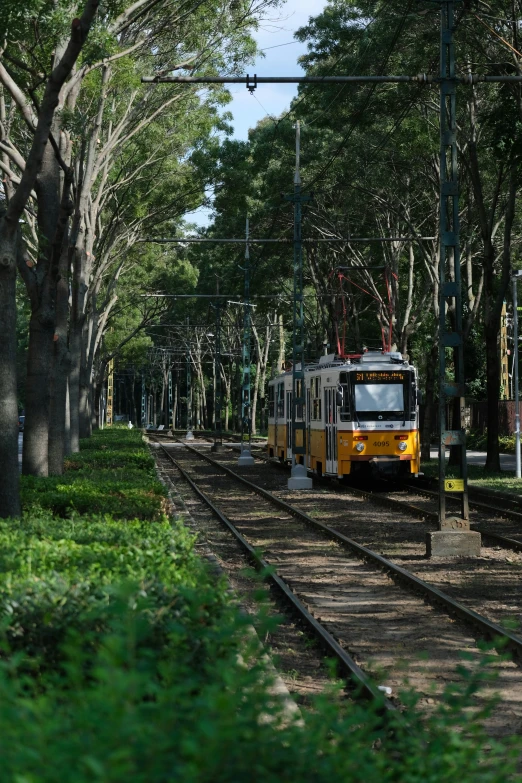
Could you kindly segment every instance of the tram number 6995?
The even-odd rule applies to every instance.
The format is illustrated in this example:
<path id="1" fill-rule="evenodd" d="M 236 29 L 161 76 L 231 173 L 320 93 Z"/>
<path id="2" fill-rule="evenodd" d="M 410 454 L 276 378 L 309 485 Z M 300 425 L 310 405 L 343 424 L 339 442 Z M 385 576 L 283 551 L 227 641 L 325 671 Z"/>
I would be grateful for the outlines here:
<path id="1" fill-rule="evenodd" d="M 389 447 L 389 441 L 374 441 L 373 444 L 373 446 L 378 447 Z"/>

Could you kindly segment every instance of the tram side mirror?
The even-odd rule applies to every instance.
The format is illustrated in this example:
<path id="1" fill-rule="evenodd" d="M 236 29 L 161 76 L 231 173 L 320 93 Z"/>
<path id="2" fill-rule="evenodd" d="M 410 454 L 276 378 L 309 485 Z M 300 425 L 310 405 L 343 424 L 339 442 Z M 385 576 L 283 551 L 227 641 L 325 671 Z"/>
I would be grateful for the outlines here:
<path id="1" fill-rule="evenodd" d="M 344 397 L 342 388 L 338 388 L 336 392 L 336 402 L 337 406 L 342 407 L 343 405 Z"/>
<path id="2" fill-rule="evenodd" d="M 419 405 L 423 404 L 423 395 L 421 389 L 417 390 L 417 404 Z"/>

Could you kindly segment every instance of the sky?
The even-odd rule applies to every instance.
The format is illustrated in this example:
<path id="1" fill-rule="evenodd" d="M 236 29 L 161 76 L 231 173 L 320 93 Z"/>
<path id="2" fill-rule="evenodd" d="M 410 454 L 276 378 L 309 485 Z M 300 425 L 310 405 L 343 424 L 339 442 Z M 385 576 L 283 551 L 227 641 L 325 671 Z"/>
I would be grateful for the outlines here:
<path id="1" fill-rule="evenodd" d="M 252 76 L 298 76 L 304 73 L 298 64 L 297 59 L 306 52 L 306 44 L 294 41 L 294 32 L 308 22 L 309 18 L 318 15 L 325 6 L 325 0 L 288 0 L 281 8 L 271 13 L 271 19 L 261 24 L 254 36 L 265 56 L 258 57 L 253 65 L 248 67 L 248 73 Z M 248 130 L 268 115 L 278 116 L 288 108 L 292 99 L 297 93 L 297 85 L 291 84 L 283 85 L 267 84 L 258 86 L 252 96 L 245 85 L 228 85 L 233 99 L 225 108 L 233 114 L 233 138 L 244 140 L 248 139 Z M 208 210 L 202 209 L 187 216 L 187 220 L 201 226 L 208 225 L 209 216 Z"/>

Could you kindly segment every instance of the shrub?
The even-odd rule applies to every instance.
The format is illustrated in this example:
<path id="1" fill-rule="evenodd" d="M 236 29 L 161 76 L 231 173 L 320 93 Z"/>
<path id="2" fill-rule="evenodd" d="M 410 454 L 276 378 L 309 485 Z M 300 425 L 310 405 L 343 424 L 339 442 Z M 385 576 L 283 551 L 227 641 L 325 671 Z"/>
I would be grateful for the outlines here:
<path id="1" fill-rule="evenodd" d="M 475 430 L 471 430 L 467 432 L 466 439 L 468 448 L 485 451 L 487 447 L 487 429 L 483 433 Z M 504 453 L 514 453 L 515 449 L 515 435 L 502 435 L 498 437 L 500 451 Z"/>
<path id="2" fill-rule="evenodd" d="M 334 692 L 317 700 L 300 724 L 288 716 L 266 686 L 271 682 L 264 660 L 224 584 L 215 584 L 194 552 L 194 539 L 181 524 L 171 523 L 160 514 L 165 495 L 137 433 L 121 430 L 96 434 L 71 461 L 65 477 L 24 480 L 26 511 L 22 521 L 0 520 L 0 780 L 9 783 L 164 783 L 179 781 L 186 783 L 289 783 L 294 781 L 364 783 L 498 783 L 515 780 L 520 746 L 508 741 L 501 745 L 490 741 L 469 713 L 481 677 L 468 674 L 460 690 L 449 690 L 445 701 L 428 717 L 417 711 L 413 694 L 403 695 L 409 712 L 383 715 L 382 704 L 345 702 Z M 93 510 L 111 508 L 115 513 L 92 514 Z"/>
<path id="3" fill-rule="evenodd" d="M 399 713 L 383 715 L 379 704 L 370 703 L 340 703 L 336 693 L 317 700 L 312 711 L 304 715 L 302 726 L 283 713 L 279 702 L 267 693 L 268 676 L 259 663 L 258 651 L 244 631 L 244 622 L 221 596 L 220 611 L 208 590 L 188 589 L 184 595 L 184 612 L 172 612 L 165 624 L 164 645 L 158 646 L 154 619 L 155 603 L 145 596 L 134 601 L 136 585 L 115 592 L 112 616 L 95 652 L 86 650 L 82 640 L 72 634 L 65 647 L 67 677 L 47 681 L 46 690 L 28 699 L 23 679 L 13 677 L 14 663 L 0 667 L 0 728 L 3 780 L 30 783 L 122 783 L 131 779 L 137 783 L 251 783 L 288 783 L 296 781 L 359 783 L 498 783 L 521 780 L 515 773 L 519 746 L 491 742 L 467 713 L 470 697 L 480 682 L 469 676 L 463 694 L 450 693 L 445 703 L 427 719 L 420 719 L 413 704 L 405 717 Z M 87 664 L 91 676 L 84 677 Z"/>
<path id="4" fill-rule="evenodd" d="M 172 604 L 177 594 L 177 587 L 194 585 L 201 579 L 202 565 L 194 555 L 192 538 L 181 524 L 173 525 L 167 520 L 152 524 L 136 520 L 123 523 L 108 517 L 58 519 L 46 512 L 34 513 L 21 521 L 0 520 L 0 613 L 3 618 L 4 635 L 12 651 L 24 651 L 31 669 L 39 672 L 57 664 L 60 659 L 60 649 L 69 630 L 74 627 L 86 637 L 106 627 L 107 613 L 110 609 L 112 586 L 130 581 L 139 585 L 140 593 L 154 596 L 161 606 Z"/>

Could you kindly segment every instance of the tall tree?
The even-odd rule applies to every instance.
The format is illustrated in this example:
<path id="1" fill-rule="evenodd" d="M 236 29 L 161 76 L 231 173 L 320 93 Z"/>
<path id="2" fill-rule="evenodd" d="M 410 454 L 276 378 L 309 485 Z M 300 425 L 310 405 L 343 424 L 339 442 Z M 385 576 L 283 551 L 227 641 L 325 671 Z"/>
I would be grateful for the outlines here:
<path id="1" fill-rule="evenodd" d="M 15 287 L 16 269 L 24 276 L 29 269 L 20 231 L 19 222 L 35 185 L 43 160 L 61 88 L 71 72 L 84 45 L 99 5 L 99 0 L 87 0 L 81 17 L 72 19 L 70 38 L 63 52 L 46 81 L 45 89 L 33 131 L 33 139 L 19 183 L 13 190 L 0 221 L 0 315 L 3 338 L 0 342 L 0 424 L 0 463 L 3 467 L 0 476 L 0 517 L 17 516 L 21 513 L 18 485 L 18 435 L 16 421 L 18 409 L 16 395 L 16 306 Z M 4 25 L 9 19 L 8 13 L 3 19 Z M 15 13 L 11 6 L 11 14 Z"/>

